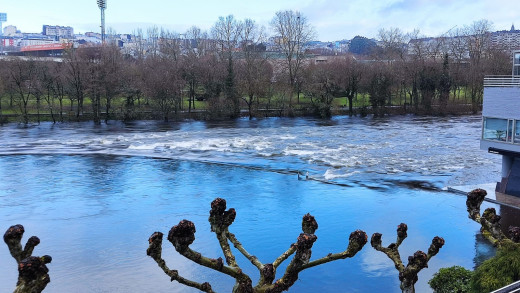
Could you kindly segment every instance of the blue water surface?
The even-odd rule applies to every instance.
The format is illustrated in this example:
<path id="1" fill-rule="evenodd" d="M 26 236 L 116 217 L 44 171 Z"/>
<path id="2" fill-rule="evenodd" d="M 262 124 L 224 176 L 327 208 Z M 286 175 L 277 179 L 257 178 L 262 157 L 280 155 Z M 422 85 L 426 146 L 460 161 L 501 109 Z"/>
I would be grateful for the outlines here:
<path id="1" fill-rule="evenodd" d="M 479 262 L 493 255 L 494 251 L 487 242 L 479 237 L 479 226 L 467 217 L 464 197 L 441 191 L 439 186 L 449 182 L 476 181 L 493 179 L 499 167 L 493 164 L 500 160 L 478 151 L 479 120 L 475 118 L 420 119 L 407 117 L 395 120 L 385 120 L 341 118 L 327 122 L 312 119 L 239 121 L 233 124 L 196 122 L 161 124 L 140 123 L 127 125 L 120 124 L 97 127 L 90 124 L 71 124 L 30 126 L 8 125 L 0 130 L 0 228 L 4 230 L 15 224 L 23 224 L 26 231 L 25 239 L 34 234 L 42 240 L 34 255 L 50 254 L 54 261 L 49 265 L 51 281 L 45 292 L 198 292 L 171 281 L 146 253 L 149 236 L 157 230 L 165 234 L 182 219 L 192 220 L 197 228 L 196 239 L 191 247 L 209 257 L 221 257 L 222 253 L 207 221 L 211 201 L 217 197 L 226 198 L 229 207 L 237 209 L 237 218 L 230 228 L 247 250 L 265 263 L 270 263 L 291 246 L 301 232 L 301 217 L 310 212 L 319 223 L 318 239 L 313 248 L 313 259 L 346 249 L 350 233 L 358 229 L 365 231 L 369 237 L 376 232 L 382 233 L 384 246 L 395 241 L 397 224 L 408 223 L 408 237 L 399 250 L 404 261 L 417 250 L 427 250 L 434 236 L 442 236 L 447 243 L 419 275 L 416 292 L 431 292 L 427 282 L 440 267 L 459 265 L 471 269 Z M 354 257 L 305 270 L 289 292 L 400 292 L 398 274 L 391 260 L 367 245 Z M 181 257 L 165 239 L 163 255 L 169 267 L 178 270 L 182 276 L 201 282 L 209 281 L 217 292 L 230 292 L 234 282 L 231 278 L 197 265 Z M 17 278 L 16 264 L 5 247 L 0 252 L 0 292 L 12 292 Z M 255 281 L 259 280 L 256 269 L 235 251 L 242 268 Z M 310 180 L 298 180 L 296 170 L 310 171 Z M 516 211 L 502 214 L 516 221 Z M 492 206 L 503 213 L 503 207 L 484 203 L 483 208 Z M 278 277 L 282 276 L 285 264 L 278 269 Z M 411 133 L 423 135 L 421 139 Z"/>

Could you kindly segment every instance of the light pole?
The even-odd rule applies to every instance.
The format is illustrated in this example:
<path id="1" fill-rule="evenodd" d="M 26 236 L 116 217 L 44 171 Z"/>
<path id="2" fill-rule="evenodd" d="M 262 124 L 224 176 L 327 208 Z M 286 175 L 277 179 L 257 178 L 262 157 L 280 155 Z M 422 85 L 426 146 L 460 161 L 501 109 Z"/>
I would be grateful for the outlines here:
<path id="1" fill-rule="evenodd" d="M 107 0 L 97 0 L 98 7 L 100 8 L 101 12 L 101 34 L 102 42 L 104 45 L 105 41 L 105 11 L 107 4 L 106 5 Z"/>

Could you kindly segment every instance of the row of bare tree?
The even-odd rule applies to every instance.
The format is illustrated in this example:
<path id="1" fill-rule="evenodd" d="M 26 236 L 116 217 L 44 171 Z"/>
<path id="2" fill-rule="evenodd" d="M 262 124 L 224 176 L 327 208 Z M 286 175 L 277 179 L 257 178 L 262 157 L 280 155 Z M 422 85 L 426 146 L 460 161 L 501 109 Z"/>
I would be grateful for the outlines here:
<path id="1" fill-rule="evenodd" d="M 437 38 L 435 42 L 409 42 L 409 47 L 403 46 L 410 37 L 397 29 L 381 30 L 380 35 L 381 45 L 371 58 L 361 59 L 351 55 L 330 56 L 325 59 L 317 59 L 306 54 L 304 45 L 315 37 L 313 28 L 299 12 L 279 11 L 270 24 L 277 35 L 277 52 L 265 52 L 265 30 L 249 19 L 242 21 L 230 16 L 219 18 L 209 34 L 194 26 L 188 30 L 185 38 L 179 38 L 177 34 L 155 28 L 149 29 L 147 46 L 136 44 L 134 54 L 127 54 L 114 45 L 75 48 L 68 51 L 60 62 L 37 59 L 9 59 L 0 61 L 0 102 L 19 115 L 24 123 L 28 123 L 31 115 L 35 114 L 39 123 L 41 113 L 49 115 L 54 122 L 74 117 L 78 120 L 85 116 L 97 123 L 111 119 L 131 120 L 141 118 L 148 118 L 169 120 L 183 113 L 199 112 L 196 101 L 205 101 L 203 113 L 207 119 L 238 118 L 245 109 L 251 117 L 270 111 L 276 111 L 277 115 L 293 115 L 295 111 L 327 117 L 333 114 L 335 98 L 346 97 L 350 114 L 355 114 L 357 109 L 370 110 L 378 116 L 396 108 L 403 112 L 438 114 L 457 112 L 454 105 L 469 104 L 473 112 L 478 111 L 482 99 L 484 74 L 508 74 L 511 69 L 509 52 L 489 45 L 490 24 L 485 21 L 475 22 L 473 31 L 464 37 L 447 39 Z"/>

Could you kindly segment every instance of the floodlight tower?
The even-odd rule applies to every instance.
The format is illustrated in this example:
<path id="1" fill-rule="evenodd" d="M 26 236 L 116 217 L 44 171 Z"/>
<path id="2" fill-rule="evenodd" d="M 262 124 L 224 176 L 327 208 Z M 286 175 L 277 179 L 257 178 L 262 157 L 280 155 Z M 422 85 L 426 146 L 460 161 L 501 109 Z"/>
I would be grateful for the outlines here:
<path id="1" fill-rule="evenodd" d="M 98 7 L 100 8 L 101 12 L 101 32 L 102 42 L 104 45 L 105 41 L 105 11 L 107 4 L 107 0 L 97 0 Z"/>

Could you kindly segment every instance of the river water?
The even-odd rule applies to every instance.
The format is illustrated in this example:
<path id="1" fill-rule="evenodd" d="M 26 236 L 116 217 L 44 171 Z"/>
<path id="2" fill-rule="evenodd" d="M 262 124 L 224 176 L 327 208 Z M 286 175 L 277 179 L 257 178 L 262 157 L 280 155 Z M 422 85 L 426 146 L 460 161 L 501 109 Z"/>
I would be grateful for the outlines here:
<path id="1" fill-rule="evenodd" d="M 142 121 L 125 124 L 117 122 L 99 126 L 88 123 L 24 125 L 11 124 L 0 127 L 0 226 L 4 231 L 12 224 L 24 224 L 26 232 L 25 239 L 34 234 L 42 240 L 34 255 L 50 254 L 54 261 L 49 265 L 51 281 L 45 292 L 198 292 L 170 281 L 146 254 L 147 238 L 156 230 L 165 233 L 182 219 L 192 220 L 197 227 L 196 240 L 191 247 L 210 257 L 220 257 L 218 242 L 211 233 L 207 220 L 210 203 L 215 197 L 222 197 L 237 210 L 237 217 L 230 229 L 249 251 L 265 263 L 271 262 L 288 248 L 300 233 L 301 216 L 309 212 L 315 216 L 319 224 L 313 258 L 345 250 L 351 231 L 362 228 L 369 236 L 376 232 L 383 233 L 383 245 L 396 241 L 395 229 L 401 221 L 409 225 L 408 238 L 401 247 L 402 259 L 418 250 L 426 250 L 435 235 L 443 236 L 447 243 L 419 276 L 418 291 L 429 292 L 428 280 L 441 267 L 459 265 L 472 269 L 476 263 L 494 254 L 492 248 L 478 236 L 479 226 L 467 218 L 465 198 L 440 190 L 444 186 L 494 182 L 500 177 L 500 157 L 479 150 L 481 119 L 477 116 L 451 117 L 429 117 L 353 118 L 341 116 L 327 121 L 304 118 L 276 118 L 219 122 L 190 122 L 168 123 Z M 400 292 L 397 273 L 390 260 L 367 245 L 353 258 L 326 264 L 303 272 L 291 292 Z M 231 279 L 182 259 L 165 239 L 163 251 L 167 264 L 185 277 L 201 282 L 209 281 L 217 292 L 229 292 L 233 283 Z M 13 290 L 16 281 L 16 265 L 5 247 L 0 252 L 0 292 Z M 243 269 L 257 281 L 257 273 L 247 261 L 239 257 Z M 297 173 L 308 174 L 309 180 L 298 180 Z M 516 212 L 510 210 L 509 217 L 516 221 Z M 501 207 L 485 203 L 485 207 L 492 206 L 503 212 Z"/>

